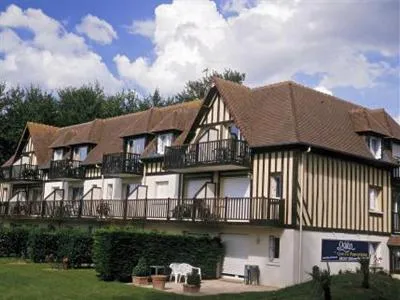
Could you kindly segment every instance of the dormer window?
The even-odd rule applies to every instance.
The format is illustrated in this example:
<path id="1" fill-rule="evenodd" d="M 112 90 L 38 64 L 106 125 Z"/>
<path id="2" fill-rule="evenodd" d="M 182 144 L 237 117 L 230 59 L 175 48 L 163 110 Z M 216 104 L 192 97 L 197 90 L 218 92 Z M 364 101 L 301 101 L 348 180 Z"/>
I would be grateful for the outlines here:
<path id="1" fill-rule="evenodd" d="M 64 159 L 63 158 L 63 149 L 55 149 L 53 153 L 53 160 L 55 161 Z"/>
<path id="2" fill-rule="evenodd" d="M 157 153 L 160 154 L 164 154 L 165 148 L 171 146 L 173 141 L 173 134 L 171 133 L 167 133 L 165 134 L 160 134 L 157 138 Z"/>
<path id="3" fill-rule="evenodd" d="M 80 147 L 75 147 L 73 151 L 73 160 L 80 161 L 84 161 L 87 157 L 88 151 L 88 147 L 86 146 L 78 146 Z"/>
<path id="4" fill-rule="evenodd" d="M 392 154 L 393 158 L 400 160 L 400 143 L 393 143 L 392 146 Z"/>
<path id="5" fill-rule="evenodd" d="M 382 157 L 382 142 L 381 138 L 375 137 L 370 136 L 369 138 L 368 136 L 368 146 L 371 152 L 376 159 L 381 159 Z"/>
<path id="6" fill-rule="evenodd" d="M 145 146 L 145 137 L 140 137 L 142 138 L 136 138 L 128 140 L 126 145 L 126 151 L 127 153 L 138 154 L 142 154 L 144 150 Z"/>

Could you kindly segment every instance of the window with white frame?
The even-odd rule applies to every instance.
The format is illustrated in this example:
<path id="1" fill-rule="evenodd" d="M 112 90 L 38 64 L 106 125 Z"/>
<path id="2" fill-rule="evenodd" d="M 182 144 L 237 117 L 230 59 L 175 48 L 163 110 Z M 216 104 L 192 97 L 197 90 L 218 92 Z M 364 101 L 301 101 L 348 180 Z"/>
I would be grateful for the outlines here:
<path id="1" fill-rule="evenodd" d="M 382 200 L 381 196 L 382 192 L 380 187 L 370 186 L 369 189 L 369 207 L 370 211 L 379 212 L 383 211 L 382 210 Z"/>
<path id="2" fill-rule="evenodd" d="M 86 146 L 82 146 L 78 147 L 75 147 L 73 153 L 73 160 L 82 161 L 84 161 L 87 157 L 88 151 L 88 147 Z"/>
<path id="3" fill-rule="evenodd" d="M 165 134 L 160 134 L 157 138 L 157 153 L 160 154 L 164 154 L 165 150 L 165 147 L 168 147 L 172 145 L 173 138 L 173 134 L 171 133 L 167 133 Z"/>
<path id="4" fill-rule="evenodd" d="M 63 158 L 63 149 L 55 149 L 53 153 L 53 160 L 57 161 L 58 160 L 62 160 Z"/>
<path id="5" fill-rule="evenodd" d="M 279 199 L 282 198 L 282 173 L 272 173 L 270 177 L 270 197 Z"/>
<path id="6" fill-rule="evenodd" d="M 275 236 L 269 236 L 269 257 L 271 261 L 275 259 L 279 259 L 280 253 L 280 238 Z"/>
<path id="7" fill-rule="evenodd" d="M 395 158 L 400 160 L 400 143 L 392 143 L 392 156 Z"/>
<path id="8" fill-rule="evenodd" d="M 127 147 L 126 151 L 127 153 L 140 154 L 144 151 L 145 145 L 145 137 L 141 137 L 139 138 L 129 139 L 127 142 Z"/>
<path id="9" fill-rule="evenodd" d="M 382 142 L 381 138 L 375 137 L 370 136 L 369 138 L 368 136 L 368 146 L 371 152 L 377 160 L 382 158 Z"/>

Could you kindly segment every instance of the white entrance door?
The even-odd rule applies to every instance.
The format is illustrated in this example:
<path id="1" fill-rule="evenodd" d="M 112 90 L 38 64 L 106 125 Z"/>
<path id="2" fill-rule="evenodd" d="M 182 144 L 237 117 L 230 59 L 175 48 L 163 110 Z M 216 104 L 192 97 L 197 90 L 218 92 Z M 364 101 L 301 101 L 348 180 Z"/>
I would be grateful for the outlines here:
<path id="1" fill-rule="evenodd" d="M 222 234 L 221 239 L 225 247 L 226 254 L 225 254 L 222 273 L 224 275 L 234 276 L 238 276 L 243 277 L 244 273 L 244 268 L 248 258 L 249 238 L 247 235 L 231 234 Z"/>
<path id="2" fill-rule="evenodd" d="M 221 197 L 228 197 L 226 204 L 226 219 L 231 220 L 245 221 L 250 219 L 250 178 L 242 176 L 244 177 L 231 177 L 221 178 Z"/>

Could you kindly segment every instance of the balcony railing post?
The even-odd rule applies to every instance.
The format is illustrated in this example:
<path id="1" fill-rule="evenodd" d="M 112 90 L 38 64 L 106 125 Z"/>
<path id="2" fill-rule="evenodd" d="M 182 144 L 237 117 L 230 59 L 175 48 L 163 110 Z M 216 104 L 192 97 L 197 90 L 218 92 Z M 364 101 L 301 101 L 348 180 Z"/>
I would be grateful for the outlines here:
<path id="1" fill-rule="evenodd" d="M 282 224 L 284 224 L 284 218 L 285 204 L 284 200 L 279 200 L 279 222 Z"/>
<path id="2" fill-rule="evenodd" d="M 42 201 L 41 202 L 41 211 L 40 213 L 42 218 L 44 218 L 45 214 L 46 206 L 46 201 L 44 200 Z"/>
<path id="3" fill-rule="evenodd" d="M 79 219 L 82 215 L 83 211 L 83 201 L 84 201 L 83 197 L 79 200 L 78 209 L 78 217 Z"/>
<path id="4" fill-rule="evenodd" d="M 148 200 L 146 195 L 144 203 L 144 218 L 146 221 L 147 217 L 147 210 Z"/>
<path id="5" fill-rule="evenodd" d="M 170 199 L 168 196 L 167 200 L 166 215 L 167 220 L 171 219 L 170 218 L 169 214 L 170 206 Z"/>
<path id="6" fill-rule="evenodd" d="M 192 200 L 192 221 L 194 222 L 196 218 L 196 202 L 195 204 L 196 199 L 194 197 Z"/>
<path id="7" fill-rule="evenodd" d="M 224 220 L 227 221 L 227 217 L 228 203 L 228 197 L 225 197 L 224 200 Z"/>
<path id="8" fill-rule="evenodd" d="M 124 201 L 123 210 L 123 219 L 125 220 L 127 219 L 127 215 L 128 201 L 128 197 L 126 197 Z"/>

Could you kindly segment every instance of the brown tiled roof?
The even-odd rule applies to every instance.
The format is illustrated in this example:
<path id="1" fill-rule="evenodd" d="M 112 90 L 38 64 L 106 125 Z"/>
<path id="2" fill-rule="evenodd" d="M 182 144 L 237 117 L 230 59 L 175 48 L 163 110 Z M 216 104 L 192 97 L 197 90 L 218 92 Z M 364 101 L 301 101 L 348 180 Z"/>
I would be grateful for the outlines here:
<path id="1" fill-rule="evenodd" d="M 25 129 L 17 147 L 17 151 L 21 146 L 22 139 L 24 135 L 29 134 L 32 140 L 33 146 L 34 147 L 38 165 L 44 165 L 50 160 L 52 155 L 52 151 L 49 147 L 58 129 L 57 127 L 50 126 L 38 123 L 31 122 L 27 122 Z M 13 164 L 15 160 L 16 154 L 14 154 L 10 159 L 3 164 L 3 166 L 8 166 Z"/>
<path id="2" fill-rule="evenodd" d="M 287 81 L 258 88 L 251 89 L 244 86 L 221 79 L 214 78 L 215 86 L 225 102 L 236 123 L 251 147 L 264 147 L 288 144 L 305 144 L 352 155 L 359 156 L 370 159 L 374 159 L 367 146 L 363 137 L 356 132 L 363 131 L 374 131 L 386 137 L 391 137 L 394 133 L 399 134 L 400 126 L 391 119 L 388 124 L 382 124 L 381 119 L 376 117 L 377 113 L 357 105 L 301 85 L 291 81 Z M 364 117 L 359 118 L 358 111 L 366 112 Z"/>
<path id="3" fill-rule="evenodd" d="M 392 138 L 396 139 L 400 142 L 400 127 L 398 123 L 383 109 L 372 109 L 374 110 L 370 110 L 371 115 L 382 124 L 384 125 L 390 134 Z"/>

